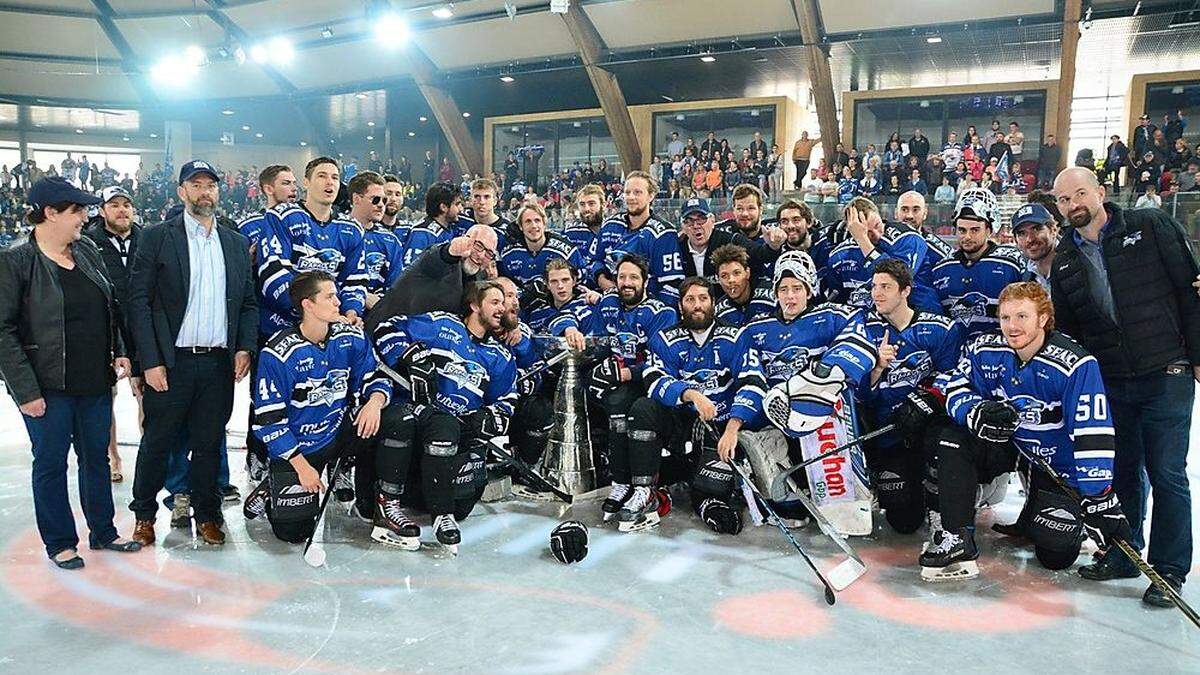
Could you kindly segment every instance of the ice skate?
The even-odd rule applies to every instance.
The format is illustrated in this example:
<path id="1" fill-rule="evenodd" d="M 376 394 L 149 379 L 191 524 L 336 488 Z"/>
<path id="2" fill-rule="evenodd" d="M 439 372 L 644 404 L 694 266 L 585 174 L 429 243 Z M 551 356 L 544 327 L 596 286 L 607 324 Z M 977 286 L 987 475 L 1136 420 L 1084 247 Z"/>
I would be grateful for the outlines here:
<path id="1" fill-rule="evenodd" d="M 268 474 L 268 464 L 253 453 L 248 453 L 247 458 L 247 473 L 250 485 L 257 485 L 266 479 Z"/>
<path id="2" fill-rule="evenodd" d="M 434 520 L 433 526 L 437 540 L 441 544 L 453 555 L 457 555 L 459 545 L 461 541 L 461 533 L 455 517 L 453 514 L 438 515 Z"/>
<path id="3" fill-rule="evenodd" d="M 979 570 L 976 562 L 978 551 L 975 545 L 972 532 L 966 527 L 955 532 L 940 529 L 934 530 L 931 539 L 920 556 L 919 561 L 922 568 L 921 575 L 923 580 L 932 582 L 955 581 L 970 579 L 978 576 Z"/>
<path id="4" fill-rule="evenodd" d="M 548 491 L 539 491 L 525 484 L 514 481 L 513 480 L 510 493 L 514 497 L 530 501 L 543 502 L 551 502 L 557 499 L 554 494 Z M 607 499 L 602 507 L 607 504 Z M 608 518 L 606 511 L 606 521 Z"/>
<path id="5" fill-rule="evenodd" d="M 619 531 L 624 532 L 637 532 L 649 530 L 658 526 L 660 521 L 659 506 L 659 493 L 650 487 L 646 486 L 637 486 L 632 489 L 624 504 L 617 515 Z"/>
<path id="6" fill-rule="evenodd" d="M 333 484 L 334 498 L 340 503 L 347 503 L 355 500 L 353 477 L 352 478 L 351 468 L 345 468 L 336 476 Z"/>
<path id="7" fill-rule="evenodd" d="M 270 490 L 268 481 L 264 479 L 246 496 L 243 505 L 243 515 L 246 520 L 253 520 L 267 514 L 267 510 Z"/>
<path id="8" fill-rule="evenodd" d="M 380 543 L 410 551 L 417 551 L 420 547 L 420 527 L 403 512 L 399 498 L 381 493 L 377 496 L 374 523 L 370 538 Z M 445 543 L 439 529 L 437 538 Z M 458 540 L 457 529 L 455 529 L 455 544 Z"/>
<path id="9" fill-rule="evenodd" d="M 626 501 L 628 501 L 632 491 L 629 485 L 615 482 L 611 485 L 611 490 L 608 496 L 603 502 L 601 506 L 602 516 L 604 522 L 609 522 L 618 515 Z"/>

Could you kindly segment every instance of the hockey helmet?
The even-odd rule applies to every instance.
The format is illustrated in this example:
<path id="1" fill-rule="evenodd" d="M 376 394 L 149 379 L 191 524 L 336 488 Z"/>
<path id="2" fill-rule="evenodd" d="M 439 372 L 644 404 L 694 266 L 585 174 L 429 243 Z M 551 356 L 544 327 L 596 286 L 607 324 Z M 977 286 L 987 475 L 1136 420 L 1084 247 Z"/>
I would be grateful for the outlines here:
<path id="1" fill-rule="evenodd" d="M 777 288 L 782 279 L 787 275 L 791 276 L 799 280 L 807 286 L 810 295 L 814 295 L 818 292 L 819 288 L 816 266 L 810 255 L 803 251 L 787 251 L 782 254 L 775 263 L 772 288 Z"/>

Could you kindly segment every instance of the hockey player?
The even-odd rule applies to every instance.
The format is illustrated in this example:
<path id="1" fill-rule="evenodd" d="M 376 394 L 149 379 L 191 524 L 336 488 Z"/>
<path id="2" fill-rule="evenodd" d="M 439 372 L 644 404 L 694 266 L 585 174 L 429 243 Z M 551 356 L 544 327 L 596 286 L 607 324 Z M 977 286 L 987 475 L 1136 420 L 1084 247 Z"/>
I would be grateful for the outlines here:
<path id="1" fill-rule="evenodd" d="M 579 270 L 579 275 L 584 283 L 593 288 L 597 287 L 597 274 L 604 266 L 604 261 L 599 256 L 599 233 L 604 221 L 604 213 L 605 197 L 603 188 L 598 185 L 590 183 L 580 188 L 576 195 L 575 202 L 578 220 L 567 222 L 562 232 L 563 236 L 574 245 L 584 259 L 584 267 Z"/>
<path id="2" fill-rule="evenodd" d="M 350 218 L 364 230 L 365 263 L 367 276 L 365 306 L 368 311 L 376 304 L 400 276 L 403 269 L 402 256 L 402 246 L 395 234 L 380 225 L 387 199 L 384 193 L 385 183 L 383 178 L 371 171 L 363 171 L 356 174 L 347 187 L 351 197 Z"/>
<path id="3" fill-rule="evenodd" d="M 568 331 L 564 322 L 569 315 L 571 325 L 578 326 L 585 322 L 593 307 L 586 298 L 578 293 L 578 273 L 566 260 L 552 260 L 547 263 L 544 273 L 544 279 L 548 290 L 549 300 L 531 308 L 527 311 L 524 319 L 534 333 L 549 333 L 555 335 L 564 335 L 570 347 L 577 351 L 582 351 L 585 346 L 583 335 L 577 327 Z M 559 330 L 555 330 L 555 323 L 564 326 Z"/>
<path id="4" fill-rule="evenodd" d="M 546 211 L 535 202 L 523 205 L 518 211 L 517 220 L 521 236 L 511 240 L 505 248 L 501 249 L 498 264 L 500 274 L 512 279 L 522 286 L 542 277 L 547 261 L 554 259 L 564 259 L 577 269 L 583 266 L 583 258 L 575 247 L 561 235 L 546 230 Z"/>
<path id="5" fill-rule="evenodd" d="M 296 320 L 295 309 L 289 299 L 288 286 L 296 273 L 313 270 L 326 271 L 335 277 L 340 287 L 341 310 L 345 319 L 352 323 L 360 323 L 364 312 L 366 276 L 363 231 L 352 222 L 337 218 L 332 208 L 339 188 L 339 166 L 336 160 L 321 156 L 309 162 L 305 170 L 306 199 L 298 204 L 281 203 L 265 213 L 265 238 L 263 249 L 259 251 L 260 307 L 274 315 L 264 325 L 286 326 Z"/>
<path id="6" fill-rule="evenodd" d="M 374 351 L 361 328 L 345 322 L 339 312 L 340 301 L 333 277 L 322 270 L 299 273 L 287 288 L 293 305 L 300 309 L 300 323 L 271 337 L 260 355 L 256 380 L 253 387 L 253 434 L 266 445 L 270 458 L 269 475 L 245 499 L 244 512 L 248 520 L 266 514 L 277 538 L 300 544 L 311 535 L 318 516 L 323 467 L 339 456 L 355 455 L 379 429 L 381 412 L 391 399 L 391 383 L 375 374 L 377 363 Z"/>
<path id="7" fill-rule="evenodd" d="M 724 322 L 737 327 L 745 326 L 757 318 L 771 313 L 775 308 L 774 292 L 767 283 L 755 283 L 751 271 L 749 255 L 745 249 L 735 244 L 726 244 L 713 252 L 712 261 L 723 293 L 715 307 L 716 317 Z"/>
<path id="8" fill-rule="evenodd" d="M 1008 284 L 1022 280 L 1025 270 L 1020 253 L 1010 246 L 1000 245 L 990 239 L 997 224 L 998 211 L 995 196 L 987 188 L 968 188 L 962 192 L 955 207 L 954 224 L 958 241 L 958 250 L 933 266 L 931 276 L 933 286 L 945 313 L 959 324 L 967 338 L 997 328 L 996 310 L 1000 293 Z"/>
<path id="9" fill-rule="evenodd" d="M 377 465 L 382 496 L 379 511 L 386 515 L 385 532 L 376 527 L 373 537 L 380 542 L 410 548 L 420 530 L 399 508 L 406 495 L 429 512 L 437 541 L 455 553 L 462 538 L 458 522 L 469 514 L 485 488 L 488 440 L 506 435 L 515 397 L 516 366 L 510 351 L 491 336 L 501 330 L 506 309 L 503 286 L 491 280 L 469 284 L 463 300 L 463 318 L 442 312 L 389 318 L 376 328 L 374 335 L 382 360 L 406 379 L 407 388 L 398 388 L 394 403 L 385 410 Z M 414 448 L 420 456 L 414 466 Z"/>
<path id="10" fill-rule="evenodd" d="M 497 279 L 505 292 L 505 313 L 502 317 L 500 331 L 493 336 L 505 345 L 513 356 L 517 369 L 517 398 L 509 435 L 520 457 L 528 464 L 535 464 L 541 457 L 553 418 L 553 402 L 543 392 L 543 377 L 539 374 L 528 374 L 544 360 L 545 350 L 534 341 L 531 327 L 519 319 L 520 299 L 518 287 L 512 279 L 502 276 Z"/>
<path id="11" fill-rule="evenodd" d="M 641 170 L 627 174 L 624 186 L 624 201 L 626 210 L 607 220 L 598 234 L 597 256 L 606 265 L 598 272 L 597 281 L 600 290 L 612 289 L 617 285 L 618 265 L 627 254 L 636 254 L 648 262 L 649 275 L 645 281 L 648 296 L 659 299 L 671 308 L 679 300 L 677 287 L 683 276 L 683 269 L 677 241 L 677 227 L 653 214 L 650 206 L 658 187 L 649 175 Z"/>
<path id="12" fill-rule="evenodd" d="M 1128 538 L 1130 530 L 1111 485 L 1114 450 L 1113 424 L 1098 363 L 1072 339 L 1054 330 L 1054 310 L 1047 294 L 1035 281 L 1012 284 L 1000 294 L 1000 331 L 980 334 L 967 345 L 955 371 L 938 379 L 946 395 L 946 409 L 956 425 L 945 427 L 930 450 L 936 453 L 940 527 L 931 527 L 931 540 L 920 557 L 924 577 L 931 580 L 961 579 L 977 575 L 974 517 L 976 488 L 994 475 L 1012 470 L 1020 455 L 1042 459 L 1083 497 L 1082 505 L 1064 494 L 1040 468 L 1019 460 L 1029 470 L 1028 499 L 1017 523 L 1010 531 L 1033 539 L 1037 560 L 1049 570 L 1065 569 L 1077 559 L 1085 530 L 1104 549 L 1116 538 Z"/>
<path id="13" fill-rule="evenodd" d="M 902 224 L 886 223 L 881 219 L 877 206 L 864 196 L 852 200 L 843 210 L 846 233 L 850 236 L 830 252 L 828 281 L 832 287 L 825 290 L 830 299 L 857 307 L 868 309 L 871 305 L 870 283 L 876 266 L 881 260 L 896 259 L 906 263 L 911 270 L 915 270 L 910 302 L 914 308 L 933 313 L 941 313 L 941 306 L 931 285 L 930 276 L 933 261 L 928 257 L 929 248 L 924 239 L 916 232 Z"/>
<path id="14" fill-rule="evenodd" d="M 406 188 L 399 178 L 393 175 L 388 174 L 382 176 L 384 183 L 384 194 L 386 198 L 380 225 L 398 238 L 402 245 L 407 238 L 409 230 L 407 224 L 399 221 L 399 211 L 403 208 Z"/>
<path id="15" fill-rule="evenodd" d="M 881 426 L 893 420 L 914 391 L 932 383 L 936 376 L 955 369 L 964 339 L 960 327 L 947 317 L 915 309 L 908 304 L 913 285 L 911 272 L 904 262 L 893 259 L 881 261 L 875 265 L 871 293 L 875 308 L 865 316 L 864 327 L 867 338 L 875 347 L 878 357 L 875 365 L 858 388 L 858 396 L 874 426 Z M 906 426 L 905 433 L 891 432 L 868 442 L 864 449 L 880 506 L 893 530 L 905 534 L 914 532 L 925 518 L 925 499 L 922 482 L 925 464 L 922 429 Z"/>
<path id="16" fill-rule="evenodd" d="M 458 188 L 447 182 L 439 182 L 430 186 L 425 196 L 425 204 L 426 218 L 412 228 L 404 245 L 403 263 L 406 268 L 414 264 L 421 254 L 427 249 L 449 241 L 453 238 L 462 207 L 462 196 Z"/>
<path id="17" fill-rule="evenodd" d="M 720 425 L 728 421 L 735 392 L 746 387 L 762 391 L 766 385 L 753 355 L 739 360 L 738 327 L 716 321 L 710 283 L 699 277 L 690 277 L 681 284 L 680 322 L 649 337 L 649 358 L 643 376 L 648 396 L 636 399 L 629 410 L 627 454 L 619 454 L 615 448 L 609 458 L 614 486 L 601 507 L 607 520 L 614 504 L 622 504 L 617 516 L 621 532 L 645 530 L 659 524 L 659 505 L 655 485 L 666 486 L 691 478 L 693 511 L 716 532 L 737 535 L 741 529 L 741 517 L 732 503 L 735 492 L 734 471 L 728 462 L 717 457 L 714 437 L 701 426 L 699 433 L 692 433 L 697 421 Z M 690 437 L 698 441 L 700 446 L 690 448 L 697 456 L 684 456 L 684 443 Z M 670 461 L 662 461 L 664 450 L 671 454 Z"/>
<path id="18" fill-rule="evenodd" d="M 460 211 L 455 227 L 455 236 L 461 236 L 474 224 L 486 225 L 492 228 L 497 237 L 497 250 L 503 250 L 517 232 L 517 228 L 512 222 L 495 212 L 498 201 L 498 186 L 489 178 L 478 178 L 470 184 L 469 194 L 471 206 Z"/>
<path id="19" fill-rule="evenodd" d="M 921 192 L 910 190 L 899 196 L 895 210 L 896 219 L 916 232 L 919 233 L 928 246 L 928 256 L 930 264 L 934 265 L 953 254 L 953 248 L 933 231 L 924 227 L 929 213 L 925 197 Z"/>

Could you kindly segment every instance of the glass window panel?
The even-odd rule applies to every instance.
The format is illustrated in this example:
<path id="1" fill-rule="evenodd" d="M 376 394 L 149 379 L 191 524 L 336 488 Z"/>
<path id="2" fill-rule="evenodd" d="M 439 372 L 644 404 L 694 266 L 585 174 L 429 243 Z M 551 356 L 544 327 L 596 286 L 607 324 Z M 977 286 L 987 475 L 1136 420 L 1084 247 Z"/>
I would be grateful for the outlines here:
<path id="1" fill-rule="evenodd" d="M 600 173 L 602 169 L 610 176 L 619 177 L 621 173 L 621 167 L 615 144 L 608 130 L 606 122 L 602 119 L 592 120 L 591 129 L 591 162 L 596 172 Z"/>
<path id="2" fill-rule="evenodd" d="M 1185 129 L 1185 138 L 1190 140 L 1194 137 L 1196 130 L 1194 125 L 1200 123 L 1195 120 L 1200 114 L 1200 82 L 1192 81 L 1148 85 L 1147 90 L 1145 112 L 1150 118 L 1150 122 L 1161 129 L 1164 125 L 1164 116 L 1168 116 L 1168 121 L 1175 120 L 1177 113 L 1182 112 L 1190 127 Z M 1134 111 L 1134 124 L 1140 114 L 1140 111 Z"/>
<path id="3" fill-rule="evenodd" d="M 939 149 L 948 134 L 944 121 L 946 106 L 942 99 L 935 98 L 914 98 L 897 100 L 898 119 L 895 128 L 889 130 L 882 140 L 874 142 L 881 153 L 886 147 L 887 141 L 893 131 L 900 133 L 903 144 L 914 136 L 916 128 L 920 128 L 923 134 L 930 139 L 931 151 Z"/>
<path id="4" fill-rule="evenodd" d="M 715 108 L 710 110 L 657 113 L 654 117 L 655 152 L 661 156 L 666 156 L 666 148 L 672 132 L 678 132 L 682 142 L 686 144 L 689 138 L 693 139 L 695 147 L 702 147 L 710 131 L 715 132 L 717 140 L 726 140 L 738 159 L 742 156 L 742 149 L 748 149 L 754 138 L 754 133 L 758 132 L 767 146 L 767 153 L 774 141 L 775 117 L 775 105 L 738 108 Z"/>

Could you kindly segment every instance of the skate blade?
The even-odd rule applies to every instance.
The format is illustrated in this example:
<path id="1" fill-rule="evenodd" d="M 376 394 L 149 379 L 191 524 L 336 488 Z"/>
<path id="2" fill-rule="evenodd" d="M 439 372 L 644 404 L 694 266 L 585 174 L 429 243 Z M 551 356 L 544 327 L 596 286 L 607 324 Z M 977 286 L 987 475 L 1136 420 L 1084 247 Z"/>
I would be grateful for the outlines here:
<path id="1" fill-rule="evenodd" d="M 459 544 L 442 544 L 442 547 L 453 557 L 457 557 L 459 552 Z"/>
<path id="2" fill-rule="evenodd" d="M 837 591 L 841 591 L 865 574 L 866 570 L 865 566 L 852 558 L 848 558 L 826 573 L 826 577 L 832 587 Z"/>
<path id="3" fill-rule="evenodd" d="M 649 511 L 636 521 L 620 521 L 618 527 L 619 531 L 628 533 L 648 531 L 657 527 L 660 523 L 660 517 L 656 511 Z"/>
<path id="4" fill-rule="evenodd" d="M 526 486 L 513 483 L 510 493 L 511 496 L 530 501 L 543 502 L 550 502 L 556 499 L 554 493 L 536 491 Z"/>
<path id="5" fill-rule="evenodd" d="M 936 567 L 921 567 L 921 576 L 924 581 L 936 583 L 943 582 L 967 580 L 978 576 L 979 570 L 976 561 L 963 561 L 940 568 Z"/>
<path id="6" fill-rule="evenodd" d="M 421 546 L 419 537 L 400 537 L 387 528 L 377 526 L 372 529 L 371 536 L 372 540 L 387 546 L 398 548 L 408 551 L 415 551 L 419 550 Z"/>

